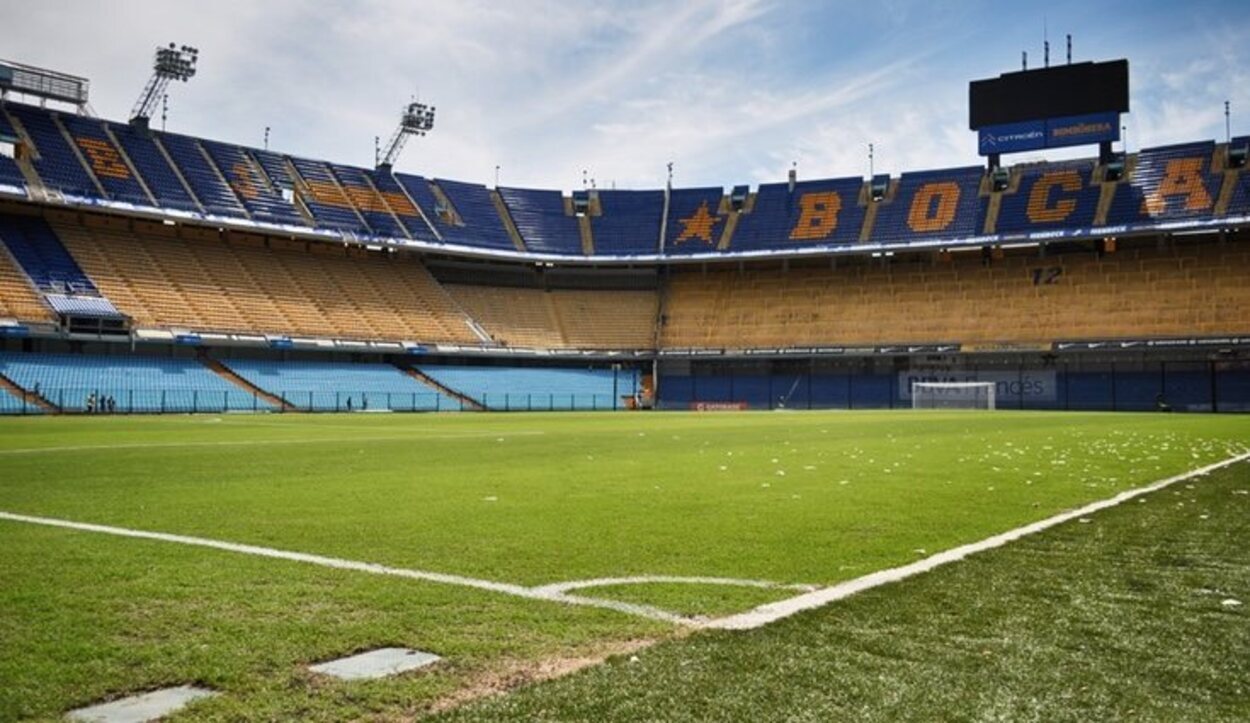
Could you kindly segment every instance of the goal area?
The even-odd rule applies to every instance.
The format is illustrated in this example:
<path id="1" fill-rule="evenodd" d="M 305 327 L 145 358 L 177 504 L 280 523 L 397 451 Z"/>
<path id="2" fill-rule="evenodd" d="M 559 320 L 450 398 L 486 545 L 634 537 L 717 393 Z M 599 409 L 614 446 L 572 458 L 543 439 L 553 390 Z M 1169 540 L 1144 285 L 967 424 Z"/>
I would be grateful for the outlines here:
<path id="1" fill-rule="evenodd" d="M 914 382 L 911 391 L 912 409 L 981 409 L 994 410 L 996 406 L 995 394 L 997 386 L 992 382 Z"/>

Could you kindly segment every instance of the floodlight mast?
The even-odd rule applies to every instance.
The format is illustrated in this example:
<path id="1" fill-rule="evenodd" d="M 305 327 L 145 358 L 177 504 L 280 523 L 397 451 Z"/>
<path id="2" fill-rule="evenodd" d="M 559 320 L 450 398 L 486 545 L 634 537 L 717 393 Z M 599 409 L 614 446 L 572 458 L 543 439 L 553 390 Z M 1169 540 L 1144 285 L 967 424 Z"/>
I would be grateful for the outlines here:
<path id="1" fill-rule="evenodd" d="M 433 129 L 436 108 L 416 101 L 407 105 L 403 111 L 399 125 L 383 151 L 375 159 L 375 163 L 378 170 L 389 171 L 397 160 L 409 136 L 423 136 Z"/>
<path id="2" fill-rule="evenodd" d="M 199 49 L 185 45 L 179 46 L 171 42 L 167 47 L 158 47 L 155 52 L 153 74 L 131 112 L 131 124 L 146 126 L 152 114 L 166 93 L 167 86 L 172 79 L 185 82 L 195 75 Z"/>

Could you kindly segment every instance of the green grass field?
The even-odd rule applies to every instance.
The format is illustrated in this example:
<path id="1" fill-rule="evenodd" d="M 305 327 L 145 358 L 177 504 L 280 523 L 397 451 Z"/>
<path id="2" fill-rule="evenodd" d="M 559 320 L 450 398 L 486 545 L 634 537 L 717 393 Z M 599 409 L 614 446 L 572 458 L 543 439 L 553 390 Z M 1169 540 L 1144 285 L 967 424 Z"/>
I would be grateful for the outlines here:
<path id="1" fill-rule="evenodd" d="M 527 587 L 643 575 L 719 577 L 796 585 L 826 585 L 904 563 L 1245 451 L 1250 442 L 1250 417 L 1009 413 L 815 413 L 226 416 L 0 419 L 0 511 L 222 540 Z M 387 577 L 197 547 L 0 520 L 0 719 L 56 718 L 70 708 L 157 687 L 196 682 L 224 692 L 179 714 L 184 719 L 321 719 L 415 716 L 471 692 L 506 686 L 582 660 L 652 641 L 684 638 L 665 647 L 761 634 L 689 633 L 689 626 L 596 607 L 577 606 L 438 582 Z M 589 586 L 576 594 L 643 605 L 686 616 L 716 617 L 796 594 L 793 588 L 664 583 Z M 367 683 L 337 683 L 306 672 L 308 664 L 387 644 L 431 650 L 446 660 L 428 671 Z M 777 624 L 789 629 L 807 617 Z"/>

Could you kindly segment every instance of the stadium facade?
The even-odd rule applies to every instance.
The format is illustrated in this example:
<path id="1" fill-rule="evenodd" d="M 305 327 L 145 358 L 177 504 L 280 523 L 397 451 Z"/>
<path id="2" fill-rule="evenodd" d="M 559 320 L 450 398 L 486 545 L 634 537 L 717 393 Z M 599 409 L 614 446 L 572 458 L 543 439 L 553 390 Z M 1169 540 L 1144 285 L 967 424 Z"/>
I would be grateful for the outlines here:
<path id="1" fill-rule="evenodd" d="M 909 407 L 912 381 L 996 382 L 998 408 L 1250 411 L 1250 247 L 1243 230 L 1250 215 L 1245 136 L 1142 150 L 1125 157 L 1017 165 L 997 174 L 979 166 L 878 176 L 786 181 L 751 187 L 557 191 L 486 186 L 298 157 L 5 100 L 1 106 L 0 206 L 0 412 L 109 411 L 557 409 L 779 407 Z"/>

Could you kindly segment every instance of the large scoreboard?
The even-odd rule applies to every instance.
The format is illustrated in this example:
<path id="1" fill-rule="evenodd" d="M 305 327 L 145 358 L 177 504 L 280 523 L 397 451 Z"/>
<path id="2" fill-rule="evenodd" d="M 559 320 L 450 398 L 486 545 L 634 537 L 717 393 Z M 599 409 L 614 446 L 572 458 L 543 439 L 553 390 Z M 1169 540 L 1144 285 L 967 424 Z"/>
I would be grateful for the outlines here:
<path id="1" fill-rule="evenodd" d="M 1129 110 L 1128 61 L 1123 59 L 1107 62 L 1085 62 L 1004 74 L 996 78 L 973 81 L 969 87 L 969 128 L 979 132 L 979 153 L 985 156 L 1038 149 L 1109 142 L 1119 139 L 1120 128 L 1119 115 Z"/>

